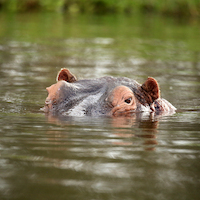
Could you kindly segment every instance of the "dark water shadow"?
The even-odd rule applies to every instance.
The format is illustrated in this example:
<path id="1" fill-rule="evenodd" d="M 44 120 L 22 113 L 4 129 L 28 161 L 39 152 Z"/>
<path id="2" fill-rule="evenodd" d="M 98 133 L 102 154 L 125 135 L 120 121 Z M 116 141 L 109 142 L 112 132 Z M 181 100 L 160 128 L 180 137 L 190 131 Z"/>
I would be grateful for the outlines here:
<path id="1" fill-rule="evenodd" d="M 100 130 L 98 134 L 103 134 L 106 130 L 110 134 L 112 138 L 120 138 L 123 140 L 112 142 L 113 145 L 122 146 L 128 146 L 133 145 L 135 141 L 131 138 L 137 138 L 143 140 L 142 144 L 146 148 L 144 149 L 150 151 L 155 150 L 157 143 L 158 145 L 157 139 L 157 135 L 159 132 L 158 128 L 160 119 L 161 121 L 173 114 L 167 115 L 163 113 L 159 115 L 154 113 L 138 113 L 128 117 L 87 117 L 89 116 L 81 117 L 76 117 L 59 115 L 45 114 L 48 123 L 60 126 L 64 128 L 68 129 L 73 126 L 77 127 L 81 133 L 81 128 L 91 128 L 96 130 Z"/>
<path id="2" fill-rule="evenodd" d="M 192 108 L 190 109 L 179 109 L 175 112 L 177 113 L 181 113 L 190 112 L 191 113 L 196 112 L 200 113 L 200 109 L 196 108 Z"/>

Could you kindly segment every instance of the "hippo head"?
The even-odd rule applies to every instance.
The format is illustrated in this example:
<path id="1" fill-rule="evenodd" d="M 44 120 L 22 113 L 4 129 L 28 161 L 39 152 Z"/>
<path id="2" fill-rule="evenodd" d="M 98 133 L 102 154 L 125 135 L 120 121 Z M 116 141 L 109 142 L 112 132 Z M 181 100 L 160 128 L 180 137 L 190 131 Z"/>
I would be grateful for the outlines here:
<path id="1" fill-rule="evenodd" d="M 130 115 L 137 112 L 173 112 L 177 109 L 173 105 L 166 100 L 160 98 L 160 93 L 159 86 L 157 82 L 154 78 L 149 77 L 142 85 L 135 81 L 131 79 L 123 77 L 121 78 L 117 78 L 109 76 L 95 79 L 91 79 L 77 80 L 75 76 L 67 69 L 61 69 L 57 76 L 57 83 L 47 88 L 48 93 L 48 97 L 46 98 L 45 105 L 43 109 L 45 112 L 58 113 L 66 115 L 81 116 L 86 115 L 97 116 L 101 115 L 124 116 Z"/>

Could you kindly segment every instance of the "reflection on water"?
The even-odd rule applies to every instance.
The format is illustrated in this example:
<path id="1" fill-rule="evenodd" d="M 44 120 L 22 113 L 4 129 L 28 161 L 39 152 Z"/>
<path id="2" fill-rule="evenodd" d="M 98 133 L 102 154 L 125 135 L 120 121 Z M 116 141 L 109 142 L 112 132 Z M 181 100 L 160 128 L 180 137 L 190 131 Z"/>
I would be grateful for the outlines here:
<path id="1" fill-rule="evenodd" d="M 139 197 L 148 198 L 159 198 L 161 190 L 164 199 L 169 196 L 176 199 L 176 191 L 181 191 L 179 198 L 190 198 L 192 189 L 194 200 L 198 192 L 199 160 L 199 142 L 198 129 L 195 128 L 195 122 L 189 120 L 187 124 L 178 121 L 184 116 L 178 115 L 174 115 L 157 121 L 153 119 L 145 118 L 76 118 L 67 118 L 63 121 L 57 118 L 46 119 L 43 114 L 19 116 L 4 116 L 3 122 L 10 122 L 3 126 L 1 119 L 1 155 L 1 166 L 2 194 L 9 199 L 22 198 L 27 196 L 33 193 L 34 198 L 42 199 L 42 197 L 33 191 L 39 191 L 46 197 L 54 199 L 57 195 L 63 199 L 67 197 L 72 198 L 78 198 L 80 194 L 83 199 L 92 198 L 100 199 L 105 198 L 112 198 L 121 199 L 126 195 L 133 198 L 136 193 L 138 199 Z M 196 117 L 199 117 L 199 113 L 195 113 Z M 48 194 L 42 192 L 49 191 Z M 189 127 L 190 123 L 194 124 Z"/>
<path id="2" fill-rule="evenodd" d="M 200 84 L 200 58 L 198 42 L 199 38 L 199 27 L 198 22 L 191 24 L 177 22 L 170 19 L 161 19 L 154 16 L 147 17 L 143 16 L 132 17 L 116 16 L 66 16 L 59 14 L 4 14 L 0 13 L 0 79 L 1 83 L 0 92 L 0 199 L 88 199 L 199 199 L 200 172 L 199 174 L 200 144 L 199 126 L 200 120 L 199 104 Z M 131 117 L 105 118 L 47 116 L 38 110 L 43 107 L 46 95 L 45 88 L 55 82 L 56 73 L 62 67 L 67 67 L 81 78 L 89 78 L 107 75 L 120 76 L 126 76 L 142 83 L 149 76 L 155 77 L 160 84 L 162 97 L 167 99 L 178 108 L 178 112 L 170 116 L 135 115 Z"/>

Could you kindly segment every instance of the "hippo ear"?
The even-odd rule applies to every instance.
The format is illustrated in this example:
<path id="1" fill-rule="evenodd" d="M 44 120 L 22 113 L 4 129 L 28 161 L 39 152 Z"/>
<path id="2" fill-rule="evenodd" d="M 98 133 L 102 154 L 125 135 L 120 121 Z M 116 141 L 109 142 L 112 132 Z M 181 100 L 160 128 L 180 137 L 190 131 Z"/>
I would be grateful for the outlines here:
<path id="1" fill-rule="evenodd" d="M 143 91 L 148 97 L 148 101 L 149 101 L 148 103 L 150 104 L 154 102 L 154 100 L 158 99 L 160 97 L 160 93 L 159 86 L 157 82 L 154 78 L 150 77 L 145 81 L 146 82 L 142 84 L 141 88 Z"/>
<path id="2" fill-rule="evenodd" d="M 66 68 L 62 68 L 58 73 L 56 80 L 56 81 L 65 80 L 67 82 L 71 83 L 77 81 L 76 77 L 67 69 Z"/>

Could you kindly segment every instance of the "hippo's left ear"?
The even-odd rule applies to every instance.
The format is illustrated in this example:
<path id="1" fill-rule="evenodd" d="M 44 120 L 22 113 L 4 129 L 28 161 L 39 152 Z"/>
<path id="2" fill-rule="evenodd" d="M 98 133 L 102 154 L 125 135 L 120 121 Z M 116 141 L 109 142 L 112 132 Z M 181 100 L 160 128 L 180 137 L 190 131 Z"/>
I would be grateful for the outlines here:
<path id="1" fill-rule="evenodd" d="M 63 80 L 70 83 L 77 81 L 76 77 L 67 69 L 66 68 L 62 68 L 58 73 L 56 80 L 57 81 Z"/>
<path id="2" fill-rule="evenodd" d="M 142 84 L 141 88 L 143 91 L 148 97 L 148 101 L 149 101 L 148 103 L 150 104 L 154 102 L 154 100 L 158 99 L 160 97 L 160 93 L 159 86 L 157 82 L 154 78 L 150 77 L 145 81 L 146 82 Z"/>

